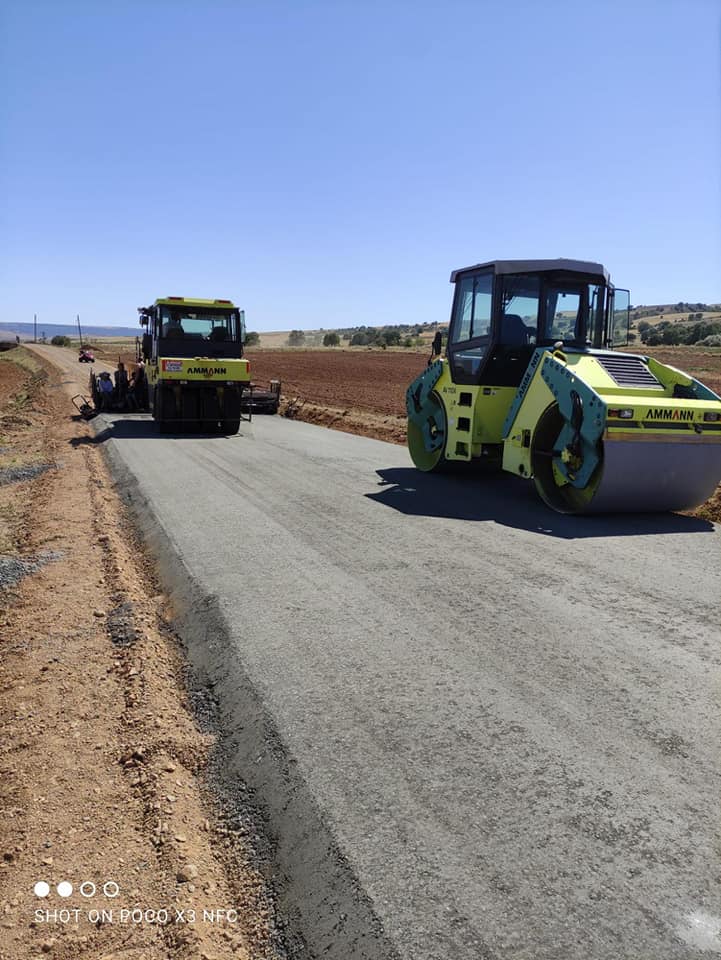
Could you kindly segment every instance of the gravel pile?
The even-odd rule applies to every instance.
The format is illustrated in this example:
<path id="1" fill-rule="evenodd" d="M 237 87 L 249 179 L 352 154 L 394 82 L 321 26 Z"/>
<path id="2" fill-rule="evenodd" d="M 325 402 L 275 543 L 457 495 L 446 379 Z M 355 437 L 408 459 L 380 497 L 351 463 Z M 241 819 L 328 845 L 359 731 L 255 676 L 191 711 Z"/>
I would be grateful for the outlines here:
<path id="1" fill-rule="evenodd" d="M 56 465 L 52 463 L 43 463 L 26 466 L 11 467 L 0 469 L 0 486 L 8 484 L 30 480 L 40 475 Z"/>
<path id="2" fill-rule="evenodd" d="M 26 576 L 36 572 L 47 563 L 60 559 L 61 554 L 55 551 L 48 551 L 33 557 L 24 558 L 0 555 L 0 590 L 7 588 L 14 585 Z"/>
<path id="3" fill-rule="evenodd" d="M 132 602 L 126 601 L 117 606 L 108 613 L 106 623 L 109 636 L 114 645 L 121 647 L 127 647 L 136 642 L 138 635 L 134 622 L 134 608 Z"/>

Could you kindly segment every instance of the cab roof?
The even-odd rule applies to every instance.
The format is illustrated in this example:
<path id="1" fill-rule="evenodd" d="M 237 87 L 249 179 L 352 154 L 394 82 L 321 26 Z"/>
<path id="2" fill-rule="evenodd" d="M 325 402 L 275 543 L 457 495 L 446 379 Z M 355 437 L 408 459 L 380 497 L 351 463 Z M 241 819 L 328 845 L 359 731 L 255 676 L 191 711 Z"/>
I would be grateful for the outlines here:
<path id="1" fill-rule="evenodd" d="M 455 282 L 459 274 L 484 268 L 492 268 L 496 274 L 507 274 L 530 273 L 564 271 L 597 276 L 607 283 L 609 282 L 609 274 L 602 264 L 594 262 L 562 258 L 557 259 L 537 260 L 498 260 L 481 263 L 455 270 L 451 273 L 450 282 Z"/>
<path id="2" fill-rule="evenodd" d="M 223 299 L 205 299 L 181 297 L 167 297 L 156 299 L 155 305 L 183 306 L 198 307 L 235 308 L 234 304 L 231 300 Z"/>

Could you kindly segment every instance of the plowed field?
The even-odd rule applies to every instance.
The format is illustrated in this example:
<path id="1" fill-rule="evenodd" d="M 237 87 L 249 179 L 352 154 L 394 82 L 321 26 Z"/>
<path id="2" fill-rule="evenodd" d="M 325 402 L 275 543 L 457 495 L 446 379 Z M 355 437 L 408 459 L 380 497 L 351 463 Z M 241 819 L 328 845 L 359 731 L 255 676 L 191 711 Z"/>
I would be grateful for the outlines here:
<path id="1" fill-rule="evenodd" d="M 356 409 L 385 416 L 405 416 L 405 392 L 408 385 L 426 366 L 426 355 L 419 353 L 324 349 L 320 350 L 277 350 L 249 349 L 247 355 L 251 362 L 251 374 L 254 381 L 281 379 L 283 396 L 296 396 L 311 403 L 343 409 Z"/>
<path id="2" fill-rule="evenodd" d="M 249 349 L 253 380 L 282 379 L 284 396 L 297 396 L 310 403 L 346 409 L 357 409 L 387 416 L 405 416 L 405 392 L 408 385 L 425 367 L 427 355 L 423 353 L 323 349 L 315 350 L 279 350 Z M 693 347 L 662 347 L 646 348 L 640 345 L 636 348 L 629 346 L 629 352 L 646 353 L 695 376 L 717 392 L 721 390 L 721 352 Z"/>

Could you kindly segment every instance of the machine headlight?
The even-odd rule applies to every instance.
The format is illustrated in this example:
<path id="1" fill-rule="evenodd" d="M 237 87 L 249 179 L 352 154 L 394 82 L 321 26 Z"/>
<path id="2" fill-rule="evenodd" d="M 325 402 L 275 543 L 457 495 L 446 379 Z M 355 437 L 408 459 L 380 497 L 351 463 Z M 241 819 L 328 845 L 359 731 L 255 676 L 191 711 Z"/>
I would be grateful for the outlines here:
<path id="1" fill-rule="evenodd" d="M 608 409 L 608 417 L 615 419 L 633 419 L 634 413 L 633 409 L 629 408 L 622 408 L 618 409 Z"/>

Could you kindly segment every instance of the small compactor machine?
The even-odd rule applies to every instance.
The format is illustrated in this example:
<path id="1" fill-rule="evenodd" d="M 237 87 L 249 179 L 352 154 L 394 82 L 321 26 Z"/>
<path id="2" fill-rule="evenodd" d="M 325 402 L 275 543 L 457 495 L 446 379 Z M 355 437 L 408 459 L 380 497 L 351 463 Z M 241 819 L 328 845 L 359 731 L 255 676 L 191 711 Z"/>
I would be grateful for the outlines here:
<path id="1" fill-rule="evenodd" d="M 451 276 L 455 291 L 445 356 L 441 356 L 443 339 L 437 334 L 428 368 L 407 388 L 408 446 L 416 468 L 433 472 L 449 465 L 486 461 L 519 477 L 532 479 L 540 496 L 552 508 L 563 513 L 684 510 L 695 507 L 711 495 L 721 480 L 721 399 L 698 380 L 652 358 L 617 350 L 629 342 L 629 291 L 615 288 L 602 264 L 562 259 L 493 261 L 454 271 Z"/>

